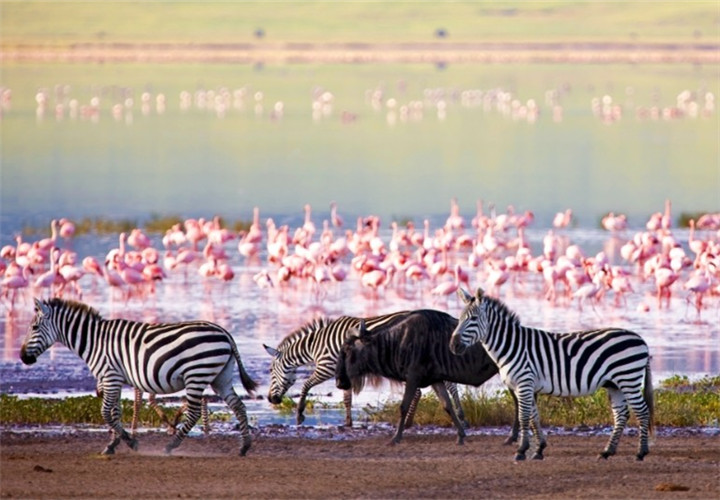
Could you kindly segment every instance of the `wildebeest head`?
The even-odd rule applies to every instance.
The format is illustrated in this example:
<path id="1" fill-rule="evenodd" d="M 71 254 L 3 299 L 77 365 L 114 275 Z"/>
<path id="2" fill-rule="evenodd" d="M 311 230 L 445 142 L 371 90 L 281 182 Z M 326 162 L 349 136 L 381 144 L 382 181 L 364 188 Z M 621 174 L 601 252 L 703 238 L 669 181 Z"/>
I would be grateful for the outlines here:
<path id="1" fill-rule="evenodd" d="M 340 351 L 336 368 L 336 386 L 340 389 L 345 390 L 352 389 L 356 394 L 360 392 L 364 386 L 365 380 L 364 372 L 367 364 L 366 350 L 366 344 L 372 341 L 372 335 L 368 333 L 364 320 L 361 320 L 359 326 L 355 331 L 351 331 L 343 344 Z"/>

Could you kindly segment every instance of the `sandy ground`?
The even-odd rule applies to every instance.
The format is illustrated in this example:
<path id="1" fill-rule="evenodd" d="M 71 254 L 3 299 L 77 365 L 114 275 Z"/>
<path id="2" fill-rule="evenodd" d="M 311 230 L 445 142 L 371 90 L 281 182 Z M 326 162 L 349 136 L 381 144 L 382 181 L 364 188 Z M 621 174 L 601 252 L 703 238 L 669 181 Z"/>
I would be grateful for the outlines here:
<path id="1" fill-rule="evenodd" d="M 550 435 L 545 461 L 513 462 L 513 448 L 502 445 L 503 438 L 472 429 L 464 447 L 456 445 L 451 430 L 431 435 L 408 429 L 405 440 L 397 446 L 387 446 L 391 432 L 385 429 L 372 431 L 330 429 L 292 436 L 281 430 L 256 432 L 252 450 L 244 458 L 238 457 L 238 434 L 213 432 L 210 436 L 191 436 L 170 457 L 161 453 L 169 437 L 156 431 L 142 434 L 138 453 L 123 445 L 112 458 L 98 455 L 108 438 L 104 431 L 73 431 L 61 434 L 3 431 L 0 435 L 0 497 L 5 498 L 418 498 L 510 498 L 720 498 L 720 436 L 688 432 L 656 436 L 645 462 L 635 462 L 636 437 L 627 435 L 620 442 L 619 454 L 603 462 L 595 458 L 608 438 L 604 435 Z"/>

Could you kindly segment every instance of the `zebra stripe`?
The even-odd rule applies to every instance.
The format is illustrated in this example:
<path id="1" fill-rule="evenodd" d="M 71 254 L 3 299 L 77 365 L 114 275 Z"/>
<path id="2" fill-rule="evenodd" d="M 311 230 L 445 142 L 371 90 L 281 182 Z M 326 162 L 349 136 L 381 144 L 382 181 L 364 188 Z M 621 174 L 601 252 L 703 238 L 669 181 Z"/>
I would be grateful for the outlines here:
<path id="1" fill-rule="evenodd" d="M 287 391 L 296 381 L 298 367 L 315 363 L 315 368 L 302 387 L 296 414 L 296 421 L 299 426 L 305 419 L 304 414 L 308 392 L 315 386 L 335 377 L 335 371 L 341 348 L 346 338 L 359 329 L 362 318 L 347 316 L 342 316 L 333 320 L 328 318 L 318 318 L 308 322 L 289 334 L 274 348 L 264 345 L 265 350 L 273 357 L 270 369 L 271 378 L 268 399 L 272 404 L 279 404 Z M 364 319 L 367 330 L 372 331 L 376 328 L 386 325 L 391 325 L 407 317 L 410 311 L 401 311 L 393 313 Z M 345 425 L 352 426 L 352 390 L 346 390 L 343 394 L 343 400 L 346 412 Z M 445 383 L 458 409 L 458 417 L 464 421 L 464 417 L 456 385 L 451 383 Z M 418 389 L 408 416 L 408 425 L 412 424 L 413 415 L 421 393 Z"/>
<path id="2" fill-rule="evenodd" d="M 648 452 L 648 433 L 652 431 L 653 403 L 649 349 L 644 340 L 636 333 L 618 328 L 606 328 L 568 333 L 552 333 L 521 325 L 518 317 L 499 300 L 485 296 L 479 288 L 475 297 L 462 290 L 458 292 L 466 304 L 458 325 L 451 338 L 450 347 L 453 352 L 461 353 L 470 345 L 481 342 L 498 366 L 502 380 L 518 397 L 521 439 L 515 460 L 523 460 L 529 445 L 529 427 L 533 432 L 538 446 L 533 458 L 542 459 L 546 441 L 540 425 L 535 395 L 539 393 L 563 396 L 577 396 L 591 394 L 602 387 L 607 390 L 611 400 L 614 422 L 610 440 L 600 456 L 606 458 L 616 453 L 618 442 L 629 417 L 628 404 L 637 417 L 640 428 L 640 440 L 637 459 L 641 461 Z"/>
<path id="3" fill-rule="evenodd" d="M 81 357 L 87 364 L 97 381 L 98 394 L 103 397 L 102 416 L 114 433 L 114 438 L 104 450 L 103 454 L 112 454 L 122 439 L 133 449 L 137 449 L 137 441 L 124 430 L 120 418 L 120 398 L 122 386 L 128 384 L 144 392 L 155 394 L 170 394 L 186 389 L 187 412 L 166 450 L 167 454 L 179 445 L 200 417 L 204 389 L 209 385 L 228 405 L 238 419 L 242 443 L 240 454 L 244 455 L 250 447 L 251 439 L 244 405 L 232 386 L 233 370 L 233 357 L 238 367 L 242 384 L 251 393 L 257 386 L 244 369 L 235 343 L 228 331 L 218 325 L 204 321 L 150 324 L 122 319 L 106 320 L 94 309 L 84 304 L 55 298 L 48 301 L 35 300 L 35 315 L 21 349 L 21 360 L 26 364 L 33 364 L 41 354 L 56 342 L 62 343 Z"/>

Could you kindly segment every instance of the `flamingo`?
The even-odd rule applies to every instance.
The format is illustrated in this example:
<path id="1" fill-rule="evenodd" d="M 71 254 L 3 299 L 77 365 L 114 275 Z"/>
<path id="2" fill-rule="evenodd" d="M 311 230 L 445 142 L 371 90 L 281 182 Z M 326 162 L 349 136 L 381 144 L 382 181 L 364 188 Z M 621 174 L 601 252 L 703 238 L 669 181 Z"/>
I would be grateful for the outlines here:
<path id="1" fill-rule="evenodd" d="M 553 223 L 553 227 L 560 229 L 565 228 L 569 226 L 572 220 L 572 209 L 567 209 L 563 212 L 559 212 L 554 216 Z"/>
<path id="2" fill-rule="evenodd" d="M 677 280 L 679 275 L 669 267 L 663 267 L 655 269 L 654 274 L 657 290 L 658 307 L 662 309 L 662 298 L 666 297 L 666 305 L 669 309 L 670 304 L 671 294 L 670 286 Z"/>
<path id="3" fill-rule="evenodd" d="M 339 228 L 343 226 L 343 220 L 341 216 L 337 212 L 337 204 L 334 200 L 330 204 L 330 208 L 331 214 L 330 214 L 332 226 Z"/>
<path id="4" fill-rule="evenodd" d="M 439 298 L 444 298 L 445 301 L 449 295 L 456 293 L 460 284 L 460 271 L 461 269 L 460 264 L 456 264 L 454 270 L 454 277 L 453 281 L 446 281 L 441 283 L 436 286 L 431 290 L 431 294 Z"/>
<path id="5" fill-rule="evenodd" d="M 2 281 L 0 281 L 0 288 L 1 292 L 0 296 L 10 300 L 10 304 L 8 309 L 11 313 L 14 309 L 14 306 L 17 294 L 25 289 L 29 286 L 32 270 L 29 265 L 20 268 L 18 273 L 12 273 L 9 275 L 6 274 Z"/>
<path id="6" fill-rule="evenodd" d="M 683 284 L 683 288 L 689 292 L 690 292 L 687 298 L 688 304 L 693 294 L 695 297 L 694 305 L 699 319 L 702 307 L 703 296 L 713 287 L 713 278 L 710 266 L 715 267 L 714 263 L 710 263 L 706 268 L 696 270 L 690 278 Z"/>

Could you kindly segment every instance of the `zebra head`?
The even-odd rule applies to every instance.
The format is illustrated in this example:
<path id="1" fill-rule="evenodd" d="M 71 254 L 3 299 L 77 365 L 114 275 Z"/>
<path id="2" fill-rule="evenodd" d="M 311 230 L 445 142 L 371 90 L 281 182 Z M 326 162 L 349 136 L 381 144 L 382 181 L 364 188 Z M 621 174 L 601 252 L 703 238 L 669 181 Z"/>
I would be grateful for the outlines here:
<path id="1" fill-rule="evenodd" d="M 52 320 L 52 310 L 49 303 L 35 298 L 35 315 L 32 320 L 26 338 L 21 346 L 20 359 L 25 364 L 30 365 L 36 362 L 38 357 L 57 341 L 58 335 L 57 327 Z"/>
<path id="2" fill-rule="evenodd" d="M 268 396 L 268 400 L 273 404 L 280 404 L 282 397 L 295 382 L 297 378 L 297 374 L 298 366 L 289 364 L 283 355 L 282 351 L 263 344 L 266 351 L 272 356 L 271 370 L 271 381 Z"/>
<path id="3" fill-rule="evenodd" d="M 465 304 L 465 308 L 460 315 L 459 322 L 450 339 L 450 349 L 454 354 L 459 355 L 463 354 L 468 347 L 478 342 L 482 342 L 487 337 L 487 328 L 488 322 L 487 318 L 486 303 L 483 299 L 484 293 L 482 289 L 478 288 L 475 296 L 473 296 L 463 289 L 459 287 L 457 292 L 459 296 Z"/>

